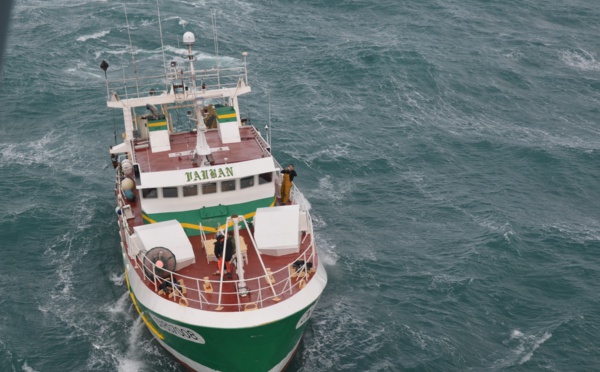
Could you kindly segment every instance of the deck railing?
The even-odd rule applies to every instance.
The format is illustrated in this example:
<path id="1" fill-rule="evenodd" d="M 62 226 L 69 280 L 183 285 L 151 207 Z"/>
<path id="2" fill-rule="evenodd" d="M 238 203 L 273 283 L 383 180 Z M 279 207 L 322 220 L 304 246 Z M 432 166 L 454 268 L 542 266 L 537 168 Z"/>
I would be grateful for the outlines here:
<path id="1" fill-rule="evenodd" d="M 158 271 L 154 263 L 143 254 L 144 248 L 139 246 L 136 240 L 132 238 L 133 232 L 126 217 L 122 211 L 125 203 L 122 197 L 121 185 L 118 176 L 115 189 L 117 194 L 118 208 L 122 216 L 120 221 L 128 256 L 135 261 L 135 267 L 140 269 L 144 277 L 157 293 L 163 280 L 174 284 L 176 279 L 183 283 L 188 293 L 184 294 L 175 284 L 171 286 L 174 299 L 181 304 L 201 309 L 209 308 L 218 310 L 243 311 L 253 306 L 260 308 L 266 307 L 276 303 L 287 295 L 291 295 L 294 290 L 302 289 L 306 284 L 311 272 L 308 263 L 315 263 L 316 251 L 312 220 L 307 202 L 294 185 L 291 194 L 293 202 L 300 205 L 300 212 L 304 213 L 305 223 L 304 230 L 305 234 L 303 240 L 310 236 L 310 242 L 296 257 L 290 264 L 272 272 L 263 267 L 264 275 L 243 279 L 248 290 L 246 295 L 254 301 L 250 302 L 244 300 L 247 296 L 239 296 L 237 291 L 222 291 L 223 284 L 232 283 L 234 288 L 238 288 L 241 280 L 226 280 L 222 277 L 216 280 L 210 280 L 208 276 L 201 278 L 182 275 L 175 272 L 168 271 L 161 268 L 160 272 L 167 273 L 167 277 L 163 279 L 155 275 L 147 275 L 145 268 L 154 274 Z M 222 298 L 229 295 L 234 295 L 237 299 L 237 303 L 223 303 Z M 304 262 L 300 267 L 293 267 L 294 262 Z M 249 234 L 253 246 L 257 247 L 253 236 Z M 202 245 L 206 239 L 205 235 L 201 234 Z M 213 293 L 219 296 L 206 296 Z M 209 297 L 218 299 L 211 301 Z"/>
<path id="2" fill-rule="evenodd" d="M 303 288 L 311 272 L 306 263 L 314 261 L 312 242 L 308 247 L 303 250 L 291 264 L 272 272 L 267 272 L 263 275 L 256 277 L 243 279 L 248 290 L 246 296 L 240 296 L 237 291 L 226 291 L 222 289 L 224 284 L 232 283 L 234 288 L 238 288 L 241 280 L 227 280 L 223 278 L 210 280 L 207 276 L 203 278 L 192 277 L 161 269 L 161 273 L 168 273 L 167 278 L 160 278 L 155 275 L 147 275 L 145 267 L 153 272 L 158 271 L 154 263 L 141 254 L 135 256 L 136 265 L 140 267 L 145 279 L 152 285 L 157 293 L 160 289 L 160 285 L 164 280 L 170 283 L 183 282 L 188 294 L 182 293 L 183 288 L 179 289 L 176 285 L 172 285 L 174 299 L 183 305 L 201 309 L 209 308 L 214 310 L 241 311 L 245 310 L 250 304 L 260 308 L 269 306 L 292 294 L 294 290 Z M 233 295 L 237 299 L 236 303 L 222 301 L 226 296 L 230 299 L 229 295 Z M 303 265 L 296 269 L 292 264 L 297 261 L 304 261 Z M 247 297 L 254 301 L 242 300 Z M 209 301 L 209 297 L 214 299 Z"/>
<path id="3" fill-rule="evenodd" d="M 106 85 L 107 91 L 107 100 L 111 101 L 111 95 L 115 94 L 121 99 L 148 97 L 154 95 L 159 95 L 165 92 L 169 92 L 172 88 L 175 94 L 182 93 L 192 93 L 193 87 L 198 92 L 228 88 L 235 88 L 241 78 L 247 84 L 246 78 L 247 71 L 245 66 L 235 66 L 233 67 L 216 68 L 201 70 L 195 70 L 193 75 L 189 70 L 184 70 L 172 68 L 166 75 L 159 75 L 130 78 L 125 77 L 117 79 L 108 80 Z"/>

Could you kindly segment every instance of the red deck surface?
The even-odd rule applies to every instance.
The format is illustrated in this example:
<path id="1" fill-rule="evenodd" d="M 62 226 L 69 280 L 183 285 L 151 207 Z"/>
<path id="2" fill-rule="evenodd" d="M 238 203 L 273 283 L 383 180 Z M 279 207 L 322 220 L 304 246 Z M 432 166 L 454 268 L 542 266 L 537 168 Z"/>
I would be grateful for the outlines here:
<path id="1" fill-rule="evenodd" d="M 170 137 L 171 150 L 157 153 L 153 153 L 149 147 L 136 149 L 136 157 L 135 161 L 140 165 L 142 172 L 157 171 L 165 171 L 170 170 L 195 168 L 191 152 L 195 149 L 196 143 L 196 134 L 191 132 L 172 134 Z M 224 144 L 221 141 L 218 130 L 214 129 L 206 131 L 206 137 L 209 147 L 215 151 L 211 152 L 214 159 L 214 165 L 229 163 L 233 163 L 262 158 L 264 151 L 255 137 L 254 128 L 250 126 L 240 127 L 240 132 L 241 142 Z M 135 145 L 145 145 L 149 141 L 139 141 Z M 179 156 L 170 156 L 170 154 L 181 153 L 186 153 L 190 153 Z"/>
<path id="2" fill-rule="evenodd" d="M 298 292 L 302 277 L 296 277 L 290 278 L 289 266 L 299 257 L 301 253 L 277 257 L 264 255 L 261 256 L 265 267 L 270 268 L 275 282 L 272 289 L 266 280 L 265 273 L 258 257 L 257 251 L 251 242 L 248 231 L 240 230 L 240 238 L 244 239 L 248 248 L 247 252 L 248 264 L 244 264 L 244 274 L 246 285 L 250 292 L 247 296 L 238 296 L 236 286 L 239 279 L 236 266 L 231 264 L 232 278 L 223 277 L 222 287 L 220 281 L 222 277 L 213 274 L 219 269 L 216 261 L 207 262 L 206 251 L 202 244 L 200 236 L 190 238 L 196 260 L 195 263 L 182 269 L 175 273 L 175 278 L 179 280 L 183 279 L 187 290 L 186 296 L 189 307 L 200 308 L 206 310 L 217 311 L 217 305 L 219 301 L 219 289 L 222 288 L 221 311 L 243 311 L 246 304 L 254 303 L 260 308 L 275 304 L 273 289 L 279 299 L 283 301 Z M 155 282 L 145 277 L 140 263 L 138 262 L 136 271 L 150 289 L 155 290 Z M 300 252 L 306 252 L 307 258 L 311 253 L 310 243 L 311 237 L 303 234 L 301 239 L 305 242 L 301 245 Z M 206 276 L 211 282 L 213 293 L 207 293 L 204 288 L 204 280 Z M 305 284 L 311 279 L 313 275 L 309 275 L 304 278 Z M 176 296 L 170 300 L 179 302 L 180 298 Z M 136 267 L 136 262 L 130 259 L 132 266 Z M 199 292 L 204 296 L 201 302 Z M 165 294 L 163 298 L 169 298 Z"/>
<path id="3" fill-rule="evenodd" d="M 255 304 L 259 308 L 278 303 L 273 300 L 274 290 L 279 301 L 283 301 L 298 292 L 299 286 L 307 282 L 312 278 L 312 274 L 303 278 L 291 277 L 289 266 L 305 252 L 308 258 L 312 253 L 311 236 L 304 232 L 301 237 L 302 242 L 299 253 L 278 257 L 261 255 L 265 268 L 271 268 L 275 284 L 271 288 L 265 277 L 265 272 L 258 257 L 258 253 L 249 236 L 250 232 L 243 229 L 240 233 L 247 245 L 248 264 L 244 264 L 244 269 L 247 288 L 251 291 L 247 296 L 239 296 L 236 289 L 238 277 L 236 266 L 232 265 L 233 276 L 232 280 L 225 278 L 221 285 L 220 276 L 212 274 L 217 270 L 217 262 L 207 262 L 206 253 L 200 236 L 190 238 L 195 257 L 195 263 L 175 273 L 175 279 L 183 279 L 188 292 L 184 295 L 188 306 L 213 311 L 243 311 L 247 303 L 251 307 Z M 194 168 L 192 155 L 169 156 L 169 154 L 194 151 L 196 143 L 196 133 L 180 133 L 170 136 L 171 151 L 153 153 L 149 147 L 136 149 L 136 162 L 140 165 L 142 172 Z M 253 126 L 240 127 L 241 143 L 222 144 L 217 130 L 209 130 L 206 135 L 209 146 L 213 149 L 226 147 L 227 149 L 213 152 L 214 164 L 218 164 L 231 163 L 264 157 L 265 151 L 256 137 Z M 130 229 L 143 224 L 139 193 L 135 189 L 136 201 L 132 202 L 124 201 L 131 206 L 134 217 L 127 221 Z M 150 289 L 156 291 L 158 284 L 145 277 L 141 264 L 131 260 L 131 264 Z M 204 287 L 204 277 L 211 281 L 213 293 L 207 292 Z M 181 303 L 179 295 L 169 299 Z M 315 268 L 319 262 L 312 262 Z M 307 261 L 316 261 L 316 257 Z M 219 303 L 219 292 L 221 292 L 221 299 Z M 214 238 L 207 235 L 208 239 Z M 216 306 L 220 303 L 221 307 Z"/>

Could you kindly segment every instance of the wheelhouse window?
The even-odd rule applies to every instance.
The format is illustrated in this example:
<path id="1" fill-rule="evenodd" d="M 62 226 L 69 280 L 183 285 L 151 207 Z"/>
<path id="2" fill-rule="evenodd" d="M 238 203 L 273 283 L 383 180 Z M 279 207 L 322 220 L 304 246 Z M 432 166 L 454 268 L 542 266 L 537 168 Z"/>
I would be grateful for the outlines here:
<path id="1" fill-rule="evenodd" d="M 236 188 L 235 180 L 229 180 L 225 181 L 222 181 L 221 184 L 221 191 L 223 192 L 234 191 Z"/>
<path id="2" fill-rule="evenodd" d="M 142 195 L 144 199 L 149 199 L 158 198 L 158 193 L 157 188 L 144 188 L 146 189 L 142 189 Z"/>
<path id="3" fill-rule="evenodd" d="M 177 198 L 178 196 L 178 188 L 176 187 L 166 187 L 162 189 L 164 198 Z"/>
<path id="4" fill-rule="evenodd" d="M 240 187 L 241 189 L 248 188 L 254 186 L 254 176 L 250 176 L 250 177 L 241 178 L 240 181 Z"/>
<path id="5" fill-rule="evenodd" d="M 194 196 L 198 195 L 198 189 L 197 185 L 186 185 L 188 186 L 183 186 L 182 191 L 183 189 L 183 196 L 185 197 Z"/>
<path id="6" fill-rule="evenodd" d="M 217 184 L 213 182 L 209 183 L 206 183 L 202 184 L 202 194 L 209 194 L 216 193 L 217 191 Z"/>
<path id="7" fill-rule="evenodd" d="M 259 174 L 259 185 L 262 184 L 271 183 L 273 179 L 273 175 L 272 172 L 267 172 L 269 173 L 265 173 Z"/>

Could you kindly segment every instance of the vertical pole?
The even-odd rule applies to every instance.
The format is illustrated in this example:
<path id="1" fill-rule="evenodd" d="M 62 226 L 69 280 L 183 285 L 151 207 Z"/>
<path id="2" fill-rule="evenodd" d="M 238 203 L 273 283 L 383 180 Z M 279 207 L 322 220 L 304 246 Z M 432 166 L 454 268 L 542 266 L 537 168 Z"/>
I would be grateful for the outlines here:
<path id="1" fill-rule="evenodd" d="M 163 39 L 162 29 L 160 12 L 158 0 L 157 1 L 157 8 L 158 18 L 160 37 L 161 43 L 161 47 L 163 58 L 163 66 L 165 78 L 165 90 L 168 90 L 167 79 L 166 59 L 165 55 Z"/>
<path id="2" fill-rule="evenodd" d="M 237 215 L 233 215 L 232 217 L 234 229 L 234 236 L 236 247 L 236 261 L 238 280 L 238 294 L 243 297 L 247 295 L 249 291 L 246 286 L 244 275 L 244 269 L 243 267 L 244 263 L 241 250 L 239 231 L 239 218 Z"/>

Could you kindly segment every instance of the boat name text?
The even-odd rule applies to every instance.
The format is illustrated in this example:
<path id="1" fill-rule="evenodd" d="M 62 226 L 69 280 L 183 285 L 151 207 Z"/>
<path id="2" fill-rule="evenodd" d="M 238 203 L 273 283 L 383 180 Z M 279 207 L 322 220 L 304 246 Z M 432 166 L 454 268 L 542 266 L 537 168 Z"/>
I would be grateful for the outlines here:
<path id="1" fill-rule="evenodd" d="M 316 306 L 316 303 L 308 309 L 303 315 L 298 322 L 296 326 L 296 329 L 298 329 L 307 322 L 310 317 L 312 314 Z"/>
<path id="2" fill-rule="evenodd" d="M 205 340 L 199 334 L 192 330 L 185 327 L 179 326 L 164 320 L 157 317 L 152 314 L 150 314 L 157 325 L 163 330 L 169 333 L 196 343 L 205 344 Z"/>
<path id="3" fill-rule="evenodd" d="M 214 179 L 232 177 L 234 174 L 233 167 L 223 167 L 225 168 L 220 168 L 205 170 L 189 172 L 185 172 L 186 182 L 199 181 L 210 180 Z"/>

